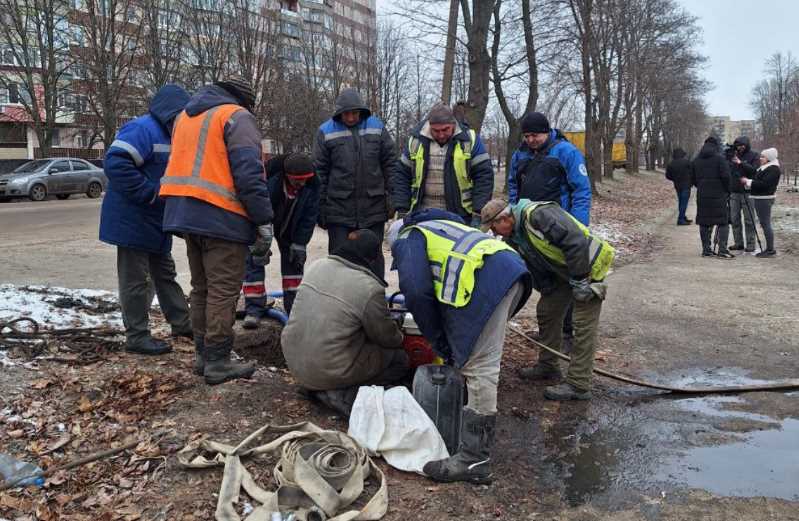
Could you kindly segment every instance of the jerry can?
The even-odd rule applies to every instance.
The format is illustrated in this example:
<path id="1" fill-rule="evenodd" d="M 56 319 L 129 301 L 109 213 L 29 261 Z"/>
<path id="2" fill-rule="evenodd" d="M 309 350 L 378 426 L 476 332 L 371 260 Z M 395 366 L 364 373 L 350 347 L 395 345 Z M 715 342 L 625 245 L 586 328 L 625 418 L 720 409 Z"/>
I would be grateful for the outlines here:
<path id="1" fill-rule="evenodd" d="M 428 364 L 417 367 L 412 386 L 413 396 L 435 424 L 445 443 L 448 450 L 451 455 L 458 451 L 462 419 L 462 409 L 464 405 L 464 380 L 462 376 L 455 368 L 445 365 Z"/>

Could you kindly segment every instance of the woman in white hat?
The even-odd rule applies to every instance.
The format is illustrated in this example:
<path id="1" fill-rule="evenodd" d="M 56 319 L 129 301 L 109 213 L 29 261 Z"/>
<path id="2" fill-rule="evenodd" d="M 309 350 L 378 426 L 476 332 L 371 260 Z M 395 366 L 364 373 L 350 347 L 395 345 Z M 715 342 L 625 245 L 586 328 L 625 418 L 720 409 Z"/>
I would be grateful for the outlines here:
<path id="1" fill-rule="evenodd" d="M 774 247 L 774 235 L 771 223 L 771 211 L 776 197 L 775 193 L 781 176 L 781 172 L 778 157 L 778 152 L 776 148 L 769 148 L 762 151 L 760 157 L 760 165 L 753 179 L 742 177 L 741 182 L 750 190 L 751 196 L 766 242 L 766 249 L 760 252 L 756 256 L 761 258 L 772 257 L 776 254 Z"/>

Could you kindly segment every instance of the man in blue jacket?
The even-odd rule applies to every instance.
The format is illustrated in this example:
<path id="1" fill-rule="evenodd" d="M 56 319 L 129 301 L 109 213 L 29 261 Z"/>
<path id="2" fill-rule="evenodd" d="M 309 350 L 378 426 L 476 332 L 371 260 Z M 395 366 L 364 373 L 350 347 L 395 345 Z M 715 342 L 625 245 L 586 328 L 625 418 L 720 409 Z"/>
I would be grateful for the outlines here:
<path id="1" fill-rule="evenodd" d="M 521 124 L 524 141 L 513 155 L 508 176 L 509 200 L 513 205 L 523 199 L 540 202 L 545 201 L 555 202 L 584 225 L 589 226 L 592 195 L 591 186 L 583 155 L 558 129 L 552 129 L 546 116 L 539 112 L 530 112 L 523 118 Z M 569 352 L 573 343 L 573 312 L 570 307 L 564 320 L 563 331 L 564 351 Z"/>
<path id="2" fill-rule="evenodd" d="M 164 202 L 158 198 L 159 182 L 164 173 L 170 153 L 170 136 L 175 117 L 181 112 L 189 99 L 189 94 L 177 85 L 166 85 L 159 90 L 151 101 L 148 113 L 129 122 L 120 129 L 105 156 L 104 170 L 109 180 L 109 187 L 102 204 L 99 237 L 101 241 L 117 246 L 117 261 L 119 296 L 126 333 L 126 351 L 154 355 L 170 352 L 171 348 L 166 342 L 152 338 L 149 327 L 149 310 L 154 286 L 161 309 L 172 327 L 172 336 L 192 337 L 188 306 L 182 289 L 176 281 L 175 263 L 171 255 L 172 239 L 162 228 Z"/>
<path id="3" fill-rule="evenodd" d="M 306 249 L 314 230 L 318 214 L 319 196 L 319 182 L 314 173 L 313 163 L 308 155 L 298 153 L 275 156 L 266 163 L 267 179 L 274 216 L 275 237 L 280 253 L 280 263 L 283 293 L 283 303 L 286 313 L 290 315 L 298 287 L 302 281 L 307 254 Z M 247 258 L 247 266 L 243 287 L 245 298 L 245 315 L 243 327 L 247 329 L 255 329 L 267 310 L 264 265 L 269 263 L 269 255 L 259 258 L 250 254 Z"/>
<path id="4" fill-rule="evenodd" d="M 531 292 L 532 280 L 521 257 L 504 243 L 470 227 L 456 214 L 436 209 L 427 209 L 412 214 L 392 224 L 388 237 L 399 278 L 399 284 L 407 306 L 418 326 L 437 354 L 454 365 L 465 378 L 468 390 L 468 404 L 464 407 L 462 437 L 459 452 L 446 459 L 427 463 L 422 470 L 435 481 L 465 481 L 473 483 L 490 483 L 492 479 L 490 467 L 490 452 L 493 444 L 497 409 L 497 389 L 507 320 L 524 306 Z"/>

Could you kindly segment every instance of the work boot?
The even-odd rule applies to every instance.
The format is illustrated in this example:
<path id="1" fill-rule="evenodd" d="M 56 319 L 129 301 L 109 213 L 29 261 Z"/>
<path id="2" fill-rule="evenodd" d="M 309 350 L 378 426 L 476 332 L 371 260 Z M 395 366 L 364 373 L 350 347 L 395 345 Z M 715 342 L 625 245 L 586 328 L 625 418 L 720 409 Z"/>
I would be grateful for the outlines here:
<path id="1" fill-rule="evenodd" d="M 735 244 L 727 248 L 731 251 L 742 250 L 744 250 L 744 246 L 743 245 Z"/>
<path id="2" fill-rule="evenodd" d="M 461 433 L 461 440 L 458 452 L 449 458 L 426 463 L 423 468 L 423 472 L 436 482 L 452 482 L 461 481 L 476 484 L 491 484 L 493 477 L 490 464 L 490 452 L 494 442 L 496 415 L 482 415 L 467 407 L 463 407 L 463 427 Z"/>
<path id="3" fill-rule="evenodd" d="M 720 259 L 727 260 L 731 260 L 735 258 L 736 257 L 727 250 L 720 250 L 716 256 Z"/>
<path id="4" fill-rule="evenodd" d="M 703 249 L 702 253 L 702 257 L 712 257 L 716 256 L 715 252 L 713 250 L 707 249 Z"/>
<path id="5" fill-rule="evenodd" d="M 162 340 L 151 338 L 153 337 L 148 337 L 145 339 L 134 343 L 128 342 L 125 348 L 126 352 L 139 354 L 152 355 L 159 355 L 171 352 L 172 350 L 171 346 L 166 342 Z"/>
<path id="6" fill-rule="evenodd" d="M 232 339 L 220 344 L 212 346 L 208 345 L 205 346 L 204 359 L 205 360 L 204 373 L 205 380 L 208 385 L 215 385 L 239 378 L 251 378 L 256 368 L 251 364 L 238 363 L 231 361 L 230 356 L 232 348 Z"/>
<path id="7" fill-rule="evenodd" d="M 358 387 L 348 387 L 350 388 L 322 391 L 314 391 L 310 393 L 312 397 L 327 407 L 348 418 L 349 418 L 355 400 L 357 396 Z"/>
<path id="8" fill-rule="evenodd" d="M 532 367 L 526 368 L 522 368 L 517 372 L 522 379 L 534 381 L 537 380 L 560 379 L 562 375 L 559 367 L 538 363 Z"/>
<path id="9" fill-rule="evenodd" d="M 776 255 L 776 251 L 773 249 L 767 249 L 756 254 L 755 256 L 758 258 L 764 258 L 773 257 Z"/>
<path id="10" fill-rule="evenodd" d="M 753 253 L 755 250 L 755 248 L 753 247 L 746 247 L 744 251 L 747 253 Z"/>
<path id="11" fill-rule="evenodd" d="M 260 322 L 260 318 L 256 316 L 252 315 L 246 315 L 243 321 L 242 328 L 251 330 L 258 328 L 259 322 Z"/>
<path id="12" fill-rule="evenodd" d="M 591 400 L 591 391 L 589 390 L 584 391 L 577 388 L 567 382 L 565 382 L 558 385 L 547 387 L 544 392 L 544 397 L 550 400 L 566 401 L 569 400 Z"/>
<path id="13" fill-rule="evenodd" d="M 194 337 L 195 349 L 195 354 L 193 366 L 193 373 L 198 376 L 204 376 L 205 360 L 205 353 L 204 336 L 199 336 Z"/>

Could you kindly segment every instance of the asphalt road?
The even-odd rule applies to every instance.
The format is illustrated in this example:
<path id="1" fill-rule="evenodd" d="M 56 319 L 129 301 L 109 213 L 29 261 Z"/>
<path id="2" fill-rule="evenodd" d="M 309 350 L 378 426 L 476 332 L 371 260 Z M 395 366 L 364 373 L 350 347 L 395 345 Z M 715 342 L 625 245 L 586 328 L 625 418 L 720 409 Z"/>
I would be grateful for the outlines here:
<path id="1" fill-rule="evenodd" d="M 42 202 L 13 202 L 0 204 L 0 283 L 48 285 L 78 289 L 83 288 L 103 289 L 113 291 L 117 290 L 116 252 L 114 247 L 99 241 L 98 236 L 101 199 L 89 199 L 82 196 L 74 196 L 65 201 L 49 200 Z M 190 277 L 184 242 L 175 237 L 173 248 L 179 282 L 187 294 L 190 289 Z M 309 262 L 326 254 L 327 240 L 325 231 L 317 229 L 309 247 Z M 275 246 L 271 264 L 267 268 L 268 290 L 279 290 L 281 286 L 279 268 L 279 254 Z"/>

